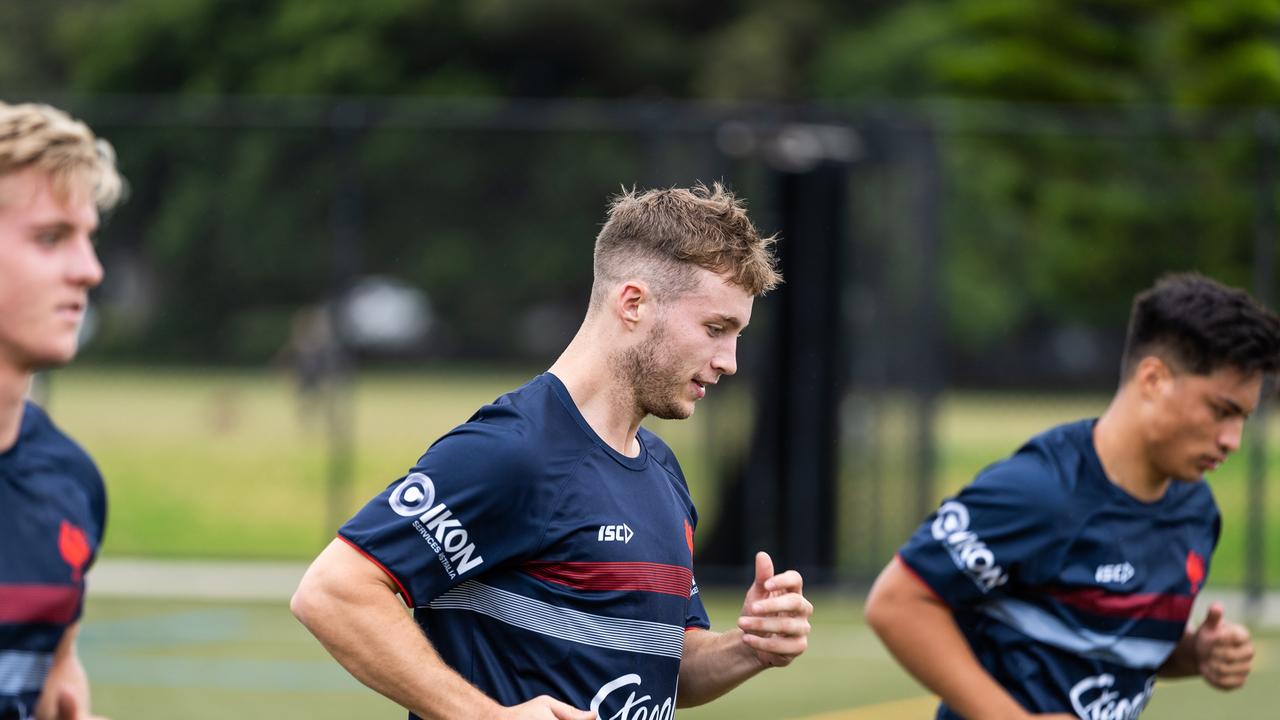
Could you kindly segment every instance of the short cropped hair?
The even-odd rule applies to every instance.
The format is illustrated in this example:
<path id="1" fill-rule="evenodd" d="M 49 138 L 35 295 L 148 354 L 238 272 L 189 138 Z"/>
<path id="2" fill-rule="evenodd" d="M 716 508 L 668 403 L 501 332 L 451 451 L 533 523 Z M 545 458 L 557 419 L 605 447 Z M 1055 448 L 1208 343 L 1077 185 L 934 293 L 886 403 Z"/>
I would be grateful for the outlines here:
<path id="1" fill-rule="evenodd" d="M 700 183 L 691 188 L 654 189 L 641 192 L 626 190 L 611 199 L 606 222 L 595 241 L 592 307 L 602 302 L 608 287 L 631 276 L 644 278 L 659 301 L 679 296 L 696 286 L 695 269 L 702 268 L 720 274 L 755 297 L 775 288 L 782 281 L 772 251 L 777 236 L 762 237 L 746 214 L 744 204 L 718 182 L 709 187 Z"/>
<path id="2" fill-rule="evenodd" d="M 1151 288 L 1136 296 L 1132 308 L 1122 364 L 1122 379 L 1128 379 L 1145 356 L 1156 355 L 1178 371 L 1207 375 L 1223 367 L 1231 367 L 1246 373 L 1261 372 L 1272 376 L 1280 366 L 1280 319 L 1241 290 L 1229 287 L 1196 273 L 1165 275 Z"/>
<path id="3" fill-rule="evenodd" d="M 9 104 L 0 102 L 0 177 L 33 168 L 48 174 L 58 199 L 66 202 L 74 190 L 87 189 L 95 205 L 102 211 L 112 207 L 122 198 L 123 182 L 116 168 L 114 151 L 109 143 L 95 136 L 88 126 L 60 110 L 44 104 Z"/>

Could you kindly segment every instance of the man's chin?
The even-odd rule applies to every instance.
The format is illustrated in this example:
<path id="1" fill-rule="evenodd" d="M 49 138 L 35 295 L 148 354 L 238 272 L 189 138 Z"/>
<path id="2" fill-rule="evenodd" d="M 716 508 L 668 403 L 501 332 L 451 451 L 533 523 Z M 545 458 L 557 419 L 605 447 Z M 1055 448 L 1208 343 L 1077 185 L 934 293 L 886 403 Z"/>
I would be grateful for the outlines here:
<path id="1" fill-rule="evenodd" d="M 51 351 L 31 358 L 25 365 L 26 370 L 33 372 L 55 369 L 68 365 L 76 356 L 78 348 L 72 346 L 69 350 L 65 348 Z"/>
<path id="2" fill-rule="evenodd" d="M 689 418 L 693 413 L 695 408 L 695 404 L 691 402 L 686 405 L 675 403 L 659 408 L 650 409 L 647 414 L 660 419 L 667 420 L 681 420 Z"/>

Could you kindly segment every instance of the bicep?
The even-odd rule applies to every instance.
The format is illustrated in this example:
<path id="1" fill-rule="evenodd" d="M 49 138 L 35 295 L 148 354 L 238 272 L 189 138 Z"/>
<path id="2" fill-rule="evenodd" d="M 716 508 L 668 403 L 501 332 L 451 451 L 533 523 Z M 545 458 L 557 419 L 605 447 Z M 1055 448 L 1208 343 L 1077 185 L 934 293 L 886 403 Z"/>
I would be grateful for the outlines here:
<path id="1" fill-rule="evenodd" d="M 374 560 L 342 538 L 335 538 L 320 554 L 305 572 L 293 601 L 295 612 L 326 600 L 349 602 L 359 602 L 367 600 L 371 595 L 391 597 L 400 592 L 397 581 Z"/>
<path id="2" fill-rule="evenodd" d="M 865 609 L 868 621 L 873 627 L 887 616 L 910 612 L 910 608 L 918 607 L 922 604 L 947 608 L 946 604 L 926 583 L 896 555 L 885 567 L 875 581 L 868 595 Z"/>
<path id="3" fill-rule="evenodd" d="M 336 590 L 343 588 L 366 588 L 380 586 L 393 593 L 400 592 L 397 581 L 378 562 L 345 539 L 340 537 L 334 539 L 313 562 L 303 578 L 304 583 L 310 582 Z"/>

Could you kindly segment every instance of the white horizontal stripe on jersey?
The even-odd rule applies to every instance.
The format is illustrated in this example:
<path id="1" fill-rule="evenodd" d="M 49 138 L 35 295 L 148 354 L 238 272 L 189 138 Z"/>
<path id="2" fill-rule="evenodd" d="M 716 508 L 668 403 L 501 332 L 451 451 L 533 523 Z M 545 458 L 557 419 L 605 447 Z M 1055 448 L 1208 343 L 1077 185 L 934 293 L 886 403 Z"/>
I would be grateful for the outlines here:
<path id="1" fill-rule="evenodd" d="M 1024 601 L 1006 598 L 985 603 L 980 609 L 985 614 L 1040 642 L 1082 656 L 1137 669 L 1156 669 L 1162 665 L 1175 648 L 1176 642 L 1143 638 L 1109 635 L 1082 628 L 1072 628 L 1051 613 Z"/>
<path id="2" fill-rule="evenodd" d="M 0 695 L 16 695 L 20 693 L 41 690 L 53 663 L 53 653 L 12 650 L 1 650 L 0 655 Z"/>
<path id="3" fill-rule="evenodd" d="M 601 648 L 677 658 L 682 656 L 684 627 L 658 622 L 601 616 L 553 605 L 472 580 L 465 582 L 430 602 L 432 610 L 467 610 L 482 614 L 513 626 L 559 639 Z"/>

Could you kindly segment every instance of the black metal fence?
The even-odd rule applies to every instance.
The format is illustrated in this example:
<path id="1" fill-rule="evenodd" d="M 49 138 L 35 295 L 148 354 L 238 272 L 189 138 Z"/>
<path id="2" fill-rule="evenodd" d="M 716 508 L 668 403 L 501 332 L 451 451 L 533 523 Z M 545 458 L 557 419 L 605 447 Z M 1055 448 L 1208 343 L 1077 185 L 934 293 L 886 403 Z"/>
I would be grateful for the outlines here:
<path id="1" fill-rule="evenodd" d="M 1165 270 L 1199 269 L 1275 300 L 1276 121 L 1271 115 L 1182 114 L 1160 108 L 1107 112 L 950 105 L 885 107 L 731 106 L 633 103 L 241 98 L 72 97 L 50 99 L 88 121 L 116 146 L 131 187 L 130 201 L 110 217 L 101 244 L 109 279 L 100 292 L 100 332 L 90 353 L 102 362 L 264 363 L 289 344 L 300 310 L 338 299 L 364 276 L 388 276 L 426 292 L 435 322 L 425 338 L 396 352 L 400 361 L 546 363 L 572 335 L 590 286 L 590 248 L 608 196 L 622 186 L 663 186 L 724 179 L 748 200 L 758 226 L 781 233 L 785 287 L 761 301 L 741 353 L 743 396 L 709 415 L 710 476 L 690 479 L 718 487 L 713 525 L 700 548 L 707 575 L 748 562 L 750 549 L 766 547 L 819 580 L 868 580 L 943 494 L 979 467 L 940 432 L 939 408 L 959 390 L 996 409 L 1010 390 L 1056 395 L 1069 391 L 1104 396 L 1113 386 L 1129 298 Z M 1265 413 L 1258 413 L 1250 440 L 1248 487 L 1239 504 L 1223 505 L 1245 540 L 1222 551 L 1245 554 L 1249 587 L 1268 584 L 1266 548 L 1280 549 L 1280 528 L 1265 526 Z"/>

